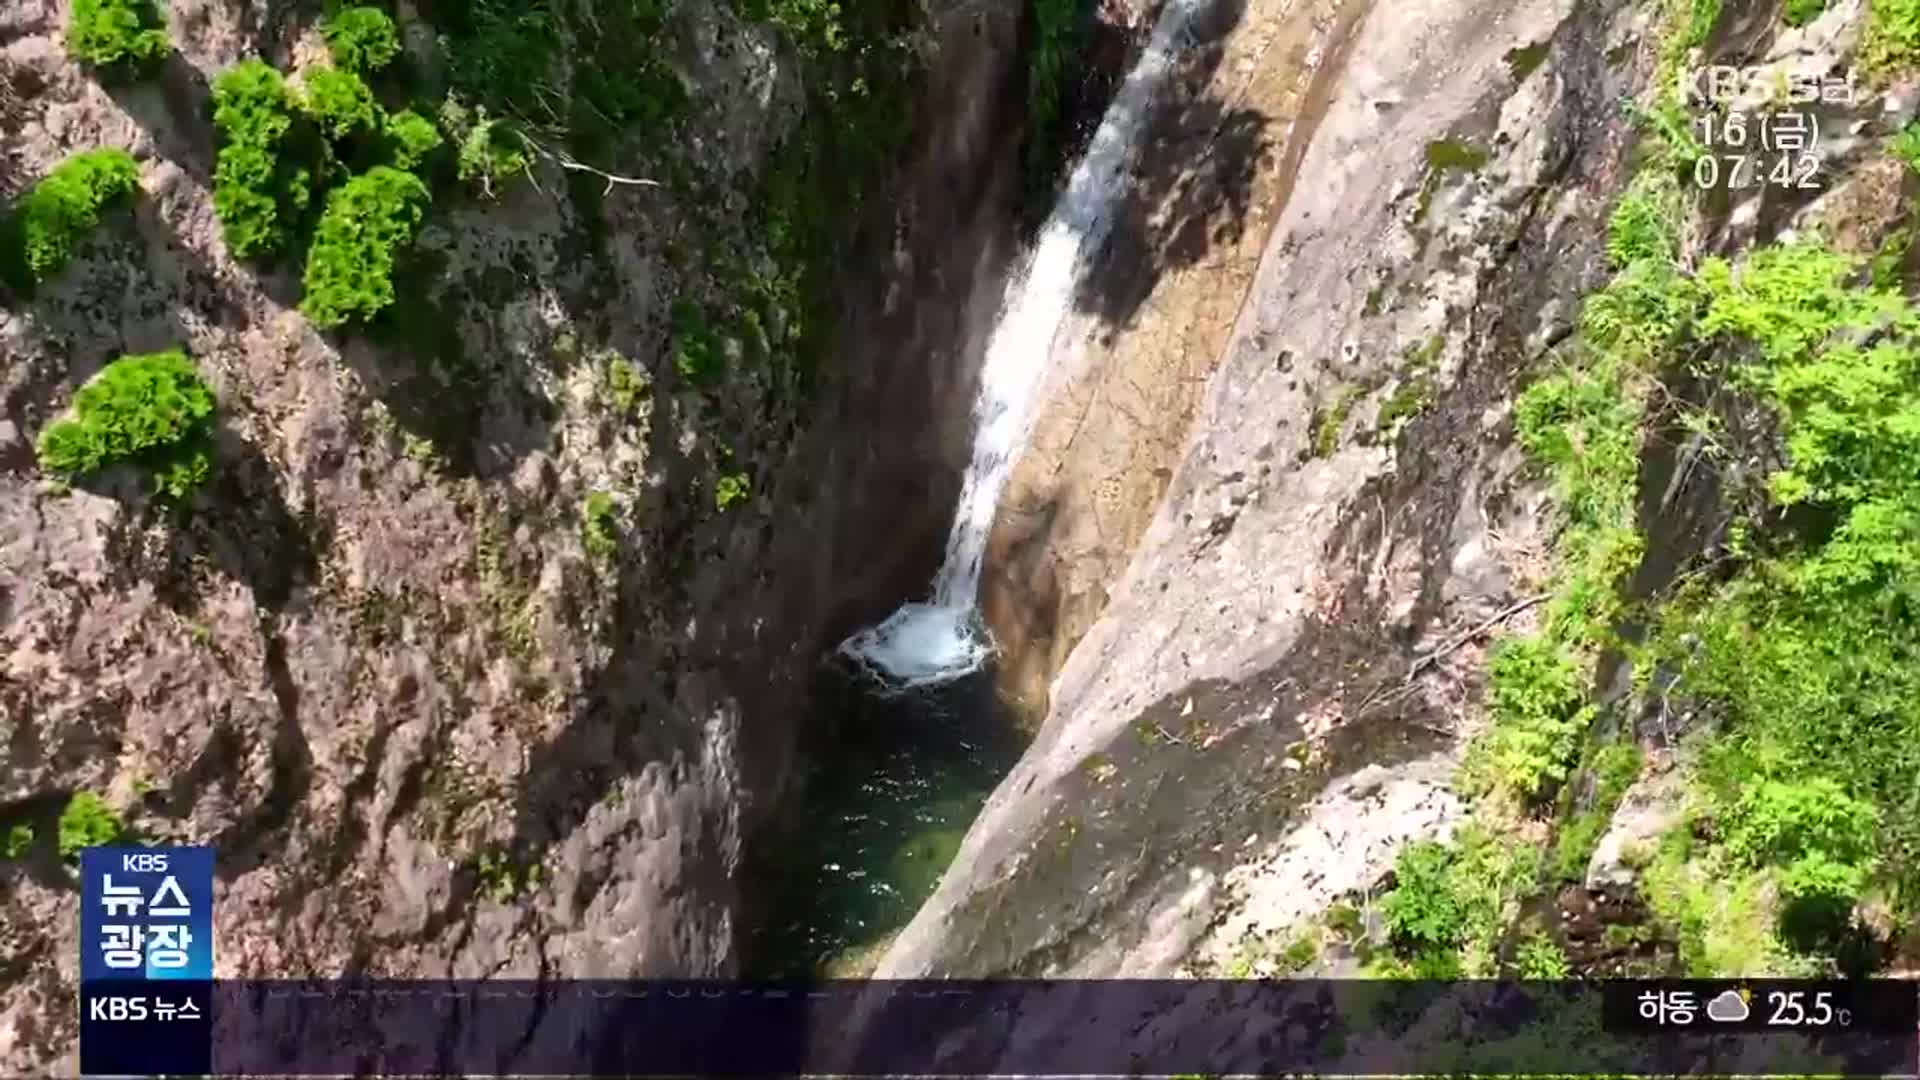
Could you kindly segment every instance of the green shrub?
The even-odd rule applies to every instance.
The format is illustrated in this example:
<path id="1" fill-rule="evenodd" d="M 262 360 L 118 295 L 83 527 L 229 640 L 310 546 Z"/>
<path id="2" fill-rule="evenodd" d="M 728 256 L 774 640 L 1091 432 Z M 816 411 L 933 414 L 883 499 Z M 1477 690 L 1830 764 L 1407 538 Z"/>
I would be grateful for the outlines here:
<path id="1" fill-rule="evenodd" d="M 447 58 L 449 82 L 470 100 L 491 104 L 495 111 L 535 106 L 539 87 L 547 80 L 560 40 L 565 15 L 552 0 L 465 0 L 437 22 L 443 33 L 443 51 Z"/>
<path id="2" fill-rule="evenodd" d="M 112 845 L 126 836 L 127 831 L 120 817 L 98 795 L 83 791 L 72 795 L 58 821 L 58 850 L 63 859 L 74 863 L 83 847 Z"/>
<path id="3" fill-rule="evenodd" d="M 1873 849 L 1878 816 L 1875 807 L 1850 795 L 1835 781 L 1820 776 L 1793 782 L 1762 780 L 1748 785 L 1726 813 L 1726 845 L 1731 854 L 1751 866 L 1777 865 L 1785 868 L 1784 891 L 1788 896 L 1817 895 L 1856 896 L 1874 862 Z"/>
<path id="4" fill-rule="evenodd" d="M 330 328 L 352 319 L 368 320 L 393 303 L 395 296 L 392 278 L 398 255 L 411 244 L 431 195 L 423 183 L 411 173 L 379 165 L 363 175 L 353 178 L 332 194 L 316 230 L 305 270 L 302 310 L 319 327 Z"/>
<path id="5" fill-rule="evenodd" d="M 1395 885 L 1381 900 L 1386 926 L 1397 946 L 1412 953 L 1432 948 L 1451 949 L 1457 947 L 1465 934 L 1465 913 L 1453 890 L 1451 873 L 1456 857 L 1447 846 L 1431 841 L 1419 841 L 1400 850 L 1394 865 Z"/>
<path id="6" fill-rule="evenodd" d="M 1825 10 L 1826 0 L 1786 0 L 1783 12 L 1783 19 L 1788 25 L 1797 27 L 1805 25 L 1815 20 Z"/>
<path id="7" fill-rule="evenodd" d="M 323 68 L 306 73 L 301 106 L 325 135 L 335 139 L 378 131 L 382 126 L 382 111 L 365 81 L 352 71 L 338 68 Z"/>
<path id="8" fill-rule="evenodd" d="M 432 121 L 411 109 L 388 115 L 386 122 L 386 133 L 390 147 L 389 158 L 394 166 L 403 170 L 418 173 L 423 172 L 436 151 L 444 145 L 444 140 Z"/>
<path id="9" fill-rule="evenodd" d="M 583 543 L 590 556 L 602 561 L 611 559 L 618 549 L 618 526 L 614 502 L 608 492 L 596 492 L 589 493 L 582 507 L 582 531 Z"/>
<path id="10" fill-rule="evenodd" d="M 7 278 L 22 289 L 49 280 L 67 264 L 77 243 L 99 223 L 102 211 L 122 200 L 138 187 L 138 168 L 130 154 L 117 148 L 81 152 L 66 159 L 25 194 L 4 223 Z"/>
<path id="11" fill-rule="evenodd" d="M 457 176 L 463 181 L 477 181 L 484 193 L 492 198 L 496 186 L 528 171 L 530 163 L 526 150 L 511 126 L 487 115 L 484 107 L 476 107 L 470 123 L 463 108 L 451 99 L 442 109 L 442 125 L 455 135 L 458 145 L 456 163 Z"/>
<path id="12" fill-rule="evenodd" d="M 842 5 L 836 0 L 752 0 L 744 7 L 749 17 L 769 22 L 785 31 L 793 42 L 803 50 L 816 55 L 845 50 L 848 40 L 842 17 Z"/>
<path id="13" fill-rule="evenodd" d="M 1594 851 L 1609 825 L 1614 813 L 1638 774 L 1642 764 L 1640 749 L 1630 742 L 1606 746 L 1595 757 L 1590 770 L 1595 780 L 1591 806 L 1576 815 L 1562 827 L 1556 840 L 1555 860 L 1557 876 L 1566 881 L 1582 881 Z"/>
<path id="14" fill-rule="evenodd" d="M 1470 769 L 1482 787 L 1500 787 L 1525 797 L 1537 796 L 1548 783 L 1565 779 L 1593 711 L 1585 702 L 1587 685 L 1579 663 L 1545 637 L 1510 638 L 1495 649 L 1489 665 L 1488 705 L 1492 720 L 1488 731 L 1472 748 Z"/>
<path id="15" fill-rule="evenodd" d="M 1920 122 L 1908 125 L 1888 141 L 1888 148 L 1891 153 L 1902 161 L 1912 170 L 1920 172 Z"/>
<path id="16" fill-rule="evenodd" d="M 16 823 L 6 827 L 5 831 L 0 833 L 0 858 L 9 859 L 20 859 L 25 857 L 31 850 L 35 835 L 34 825 L 24 823 Z"/>
<path id="17" fill-rule="evenodd" d="M 1558 945 L 1550 938 L 1542 934 L 1534 933 L 1522 939 L 1516 949 L 1514 961 L 1515 974 L 1522 980 L 1561 980 L 1567 978 L 1570 969 L 1566 956 Z"/>
<path id="18" fill-rule="evenodd" d="M 464 0 L 435 10 L 451 90 L 465 101 L 480 104 L 496 117 L 553 119 L 568 129 L 572 150 L 583 155 L 635 124 L 658 124 L 685 103 L 685 87 L 663 58 L 667 51 L 659 40 L 671 6 L 669 0 L 620 0 L 587 8 L 558 0 Z M 572 48 L 561 79 L 557 57 L 564 42 Z M 459 146 L 467 133 L 465 127 L 447 128 L 451 140 Z M 476 172 L 496 180 L 519 170 L 509 168 L 503 172 Z M 500 149 L 510 155 L 516 148 L 509 138 Z"/>
<path id="19" fill-rule="evenodd" d="M 322 23 L 321 32 L 328 45 L 335 64 L 345 70 L 364 74 L 384 68 L 400 51 L 399 37 L 393 21 L 381 8 L 369 6 L 353 6 L 338 11 Z"/>
<path id="20" fill-rule="evenodd" d="M 1466 141 L 1455 139 L 1431 140 L 1426 146 L 1426 158 L 1429 169 L 1437 174 L 1456 171 L 1471 172 L 1481 169 L 1490 159 L 1490 155 L 1484 150 Z"/>
<path id="21" fill-rule="evenodd" d="M 544 879 L 544 868 L 538 863 L 523 863 L 498 850 L 489 850 L 479 855 L 474 866 L 481 894 L 497 902 L 507 902 L 538 887 Z"/>
<path id="22" fill-rule="evenodd" d="M 674 331 L 672 349 L 674 368 L 681 378 L 697 386 L 711 384 L 725 367 L 725 353 L 718 335 L 710 328 L 701 309 L 690 301 L 676 300 L 670 308 Z"/>
<path id="23" fill-rule="evenodd" d="M 1704 46 L 1718 21 L 1723 5 L 1723 0 L 1679 0 L 1686 19 L 1675 36 L 1674 45 L 1683 50 L 1688 50 Z"/>
<path id="24" fill-rule="evenodd" d="M 101 68 L 136 73 L 148 70 L 172 52 L 165 20 L 151 0 L 73 0 L 72 13 L 66 36 L 67 51 L 73 59 Z"/>
<path id="25" fill-rule="evenodd" d="M 1642 260 L 1670 261 L 1676 252 L 1678 220 L 1677 192 L 1670 176 L 1663 173 L 1646 173 L 1647 179 L 1634 184 L 1622 198 L 1609 218 L 1607 253 L 1617 270 Z"/>
<path id="26" fill-rule="evenodd" d="M 1920 57 L 1920 0 L 1874 0 L 1869 6 L 1869 20 L 1862 51 L 1863 65 L 1871 72 L 1882 75 L 1890 75 L 1901 69 L 1911 68 Z"/>
<path id="27" fill-rule="evenodd" d="M 75 394 L 72 417 L 50 424 L 39 436 L 38 451 L 42 468 L 68 479 L 77 479 L 118 463 L 134 464 L 152 474 L 159 494 L 172 499 L 183 498 L 203 482 L 210 470 L 215 398 L 183 351 L 123 357 L 109 364 Z"/>
<path id="28" fill-rule="evenodd" d="M 616 411 L 624 415 L 631 413 L 651 395 L 651 385 L 647 375 L 626 358 L 610 351 L 606 357 L 605 378 L 609 402 Z"/>
<path id="29" fill-rule="evenodd" d="M 214 120 L 223 140 L 214 175 L 214 205 L 228 249 L 239 259 L 263 256 L 283 249 L 312 200 L 313 172 L 293 144 L 294 98 L 279 73 L 259 59 L 250 59 L 221 74 L 213 83 Z"/>
<path id="30" fill-rule="evenodd" d="M 724 512 L 731 506 L 748 498 L 750 491 L 750 480 L 745 472 L 719 476 L 715 488 L 715 501 L 717 509 Z"/>

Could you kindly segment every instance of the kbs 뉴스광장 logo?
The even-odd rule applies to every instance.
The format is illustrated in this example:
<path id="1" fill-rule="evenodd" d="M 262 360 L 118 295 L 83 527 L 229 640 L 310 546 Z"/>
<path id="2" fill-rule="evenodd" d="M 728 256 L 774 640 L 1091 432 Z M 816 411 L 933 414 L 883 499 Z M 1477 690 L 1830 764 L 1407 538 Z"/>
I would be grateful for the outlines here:
<path id="1" fill-rule="evenodd" d="M 213 849 L 205 847 L 140 848 L 100 847 L 81 851 L 82 894 L 81 979 L 211 980 Z"/>
<path id="2" fill-rule="evenodd" d="M 83 1075 L 208 1075 L 211 1071 L 214 857 L 211 847 L 96 847 L 81 850 L 82 883 L 80 1021 L 80 1070 Z"/>

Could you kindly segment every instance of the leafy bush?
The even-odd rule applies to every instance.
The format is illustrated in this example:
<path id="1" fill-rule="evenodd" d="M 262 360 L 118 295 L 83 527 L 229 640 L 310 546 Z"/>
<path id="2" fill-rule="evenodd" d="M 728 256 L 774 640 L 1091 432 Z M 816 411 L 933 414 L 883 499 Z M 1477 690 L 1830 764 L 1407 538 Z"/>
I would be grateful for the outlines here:
<path id="1" fill-rule="evenodd" d="M 588 495 L 582 507 L 582 530 L 583 544 L 590 555 L 596 559 L 604 561 L 609 559 L 616 553 L 618 545 L 618 527 L 615 506 L 611 496 L 604 492 L 593 492 Z"/>
<path id="2" fill-rule="evenodd" d="M 1656 639 L 1668 668 L 1684 672 L 1687 691 L 1725 716 L 1726 734 L 1703 753 L 1701 775 L 1719 810 L 1728 859 L 1755 872 L 1775 873 L 1783 895 L 1834 911 L 1882 872 L 1908 914 L 1920 907 L 1920 815 L 1913 814 L 1912 777 L 1920 772 L 1920 502 L 1912 485 L 1912 465 L 1920 449 L 1920 316 L 1898 292 L 1859 283 L 1861 262 L 1805 243 L 1756 250 L 1737 264 L 1713 259 L 1698 274 L 1708 303 L 1700 326 L 1742 358 L 1728 376 L 1775 410 L 1788 464 L 1769 479 L 1766 499 L 1776 507 L 1806 506 L 1822 523 L 1774 541 L 1767 555 L 1744 554 L 1743 573 L 1671 610 Z"/>
<path id="3" fill-rule="evenodd" d="M 316 230 L 305 270 L 302 310 L 317 325 L 328 329 L 352 319 L 368 320 L 393 303 L 395 296 L 392 278 L 398 254 L 412 242 L 431 195 L 423 183 L 411 173 L 379 165 L 363 175 L 353 178 L 332 194 Z"/>
<path id="4" fill-rule="evenodd" d="M 527 171 L 530 163 L 524 145 L 510 126 L 489 115 L 484 105 L 469 109 L 459 98 L 450 96 L 443 103 L 440 110 L 440 125 L 451 137 L 457 146 L 456 169 L 459 180 L 478 182 L 484 194 L 493 197 L 495 186 Z"/>
<path id="5" fill-rule="evenodd" d="M 1905 163 L 1911 170 L 1920 171 L 1920 122 L 1908 125 L 1888 141 L 1888 148 L 1891 153 Z"/>
<path id="6" fill-rule="evenodd" d="M 130 154 L 117 148 L 81 152 L 66 159 L 36 185 L 20 201 L 4 225 L 7 277 L 22 289 L 50 279 L 70 260 L 74 246 L 99 223 L 101 211 L 120 201 L 138 187 L 138 168 Z"/>
<path id="7" fill-rule="evenodd" d="M 749 17 L 769 22 L 785 31 L 797 46 L 806 52 L 814 54 L 837 52 L 847 48 L 848 39 L 842 16 L 842 5 L 836 0 L 753 0 L 744 8 Z"/>
<path id="8" fill-rule="evenodd" d="M 1585 704 L 1586 680 L 1578 663 L 1545 637 L 1510 638 L 1495 649 L 1489 664 L 1488 707 L 1493 719 L 1489 731 L 1472 749 L 1471 770 L 1483 786 L 1497 786 L 1525 797 L 1537 796 L 1548 783 L 1565 779 L 1593 710 Z"/>
<path id="9" fill-rule="evenodd" d="M 395 167 L 418 174 L 424 172 L 435 152 L 444 145 L 444 140 L 432 121 L 412 110 L 405 110 L 387 116 L 386 133 L 390 147 L 389 156 Z"/>
<path id="10" fill-rule="evenodd" d="M 1451 845 L 1422 840 L 1402 848 L 1395 862 L 1395 886 L 1382 898 L 1382 910 L 1393 947 L 1405 964 L 1399 973 L 1421 978 L 1492 977 L 1497 969 L 1496 949 L 1510 904 L 1535 886 L 1539 872 L 1539 852 L 1474 825 L 1462 828 Z"/>
<path id="11" fill-rule="evenodd" d="M 620 414 L 630 414 L 651 394 L 651 385 L 647 375 L 626 358 L 610 351 L 605 358 L 605 377 L 609 403 Z"/>
<path id="12" fill-rule="evenodd" d="M 209 474 L 215 398 L 183 351 L 123 357 L 109 364 L 75 394 L 72 418 L 57 421 L 43 430 L 37 445 L 42 468 L 74 480 L 118 463 L 131 463 L 151 473 L 161 495 L 178 500 L 193 491 Z"/>
<path id="13" fill-rule="evenodd" d="M 1453 852 L 1444 845 L 1429 840 L 1409 844 L 1399 852 L 1394 865 L 1395 886 L 1383 896 L 1382 909 L 1387 928 L 1397 945 L 1411 952 L 1431 948 L 1455 948 L 1465 933 L 1465 915 L 1452 887 Z"/>
<path id="14" fill-rule="evenodd" d="M 1680 7 L 1684 10 L 1685 22 L 1675 36 L 1674 45 L 1683 50 L 1697 48 L 1705 45 L 1722 12 L 1723 0 L 1681 0 Z"/>
<path id="15" fill-rule="evenodd" d="M 1607 253 L 1617 270 L 1642 260 L 1670 261 L 1673 257 L 1677 243 L 1676 187 L 1668 173 L 1646 173 L 1647 179 L 1633 184 L 1616 207 L 1609 219 Z"/>
<path id="16" fill-rule="evenodd" d="M 1608 745 L 1596 755 L 1591 771 L 1595 780 L 1591 806 L 1576 815 L 1562 827 L 1556 840 L 1555 865 L 1557 876 L 1566 881 L 1583 881 L 1592 856 L 1625 794 L 1637 776 L 1642 763 L 1639 748 L 1631 743 Z"/>
<path id="17" fill-rule="evenodd" d="M 674 329 L 672 352 L 675 370 L 684 380 L 695 385 L 707 385 L 717 378 L 725 366 L 725 353 L 718 336 L 709 326 L 700 308 L 687 300 L 676 300 L 671 307 L 671 317 Z"/>
<path id="18" fill-rule="evenodd" d="M 669 51 L 659 44 L 673 0 L 623 0 L 602 6 L 595 16 L 605 32 L 582 36 L 592 50 L 572 64 L 573 99 L 567 123 L 577 152 L 593 152 L 611 139 L 636 126 L 649 130 L 667 122 L 687 101 L 687 91 L 676 71 L 662 59 Z"/>
<path id="19" fill-rule="evenodd" d="M 30 852 L 36 834 L 33 825 L 24 823 L 16 823 L 6 827 L 0 834 L 0 858 L 9 859 L 22 859 Z"/>
<path id="20" fill-rule="evenodd" d="M 1870 71 L 1884 75 L 1913 66 L 1920 57 L 1920 0 L 1874 0 L 1869 6 L 1869 18 L 1862 54 L 1864 64 Z"/>
<path id="21" fill-rule="evenodd" d="M 164 19 L 151 0 L 74 0 L 66 37 L 67 51 L 74 59 L 100 68 L 135 73 L 147 70 L 170 54 L 171 48 Z"/>
<path id="22" fill-rule="evenodd" d="M 1516 949 L 1514 964 L 1515 974 L 1522 980 L 1561 980 L 1567 977 L 1570 969 L 1566 956 L 1558 945 L 1549 937 L 1536 933 L 1521 940 Z"/>
<path id="23" fill-rule="evenodd" d="M 326 19 L 321 26 L 321 32 L 328 45 L 335 64 L 342 69 L 362 74 L 379 70 L 389 64 L 400 51 L 399 36 L 393 21 L 381 8 L 363 5 L 344 8 Z"/>
<path id="24" fill-rule="evenodd" d="M 1877 812 L 1872 805 L 1855 798 L 1831 778 L 1815 777 L 1795 782 L 1763 780 L 1749 784 L 1728 809 L 1725 820 L 1727 849 L 1737 858 L 1752 866 L 1777 865 L 1787 868 L 1789 882 L 1799 875 L 1808 881 L 1831 885 L 1837 873 L 1851 884 L 1844 890 L 1847 896 L 1857 892 L 1871 863 Z"/>
<path id="25" fill-rule="evenodd" d="M 336 139 L 378 131 L 382 126 L 382 111 L 364 80 L 350 70 L 335 68 L 322 68 L 306 74 L 301 104 L 303 109 L 327 137 Z"/>
<path id="26" fill-rule="evenodd" d="M 290 146 L 295 102 L 280 74 L 259 59 L 250 59 L 221 74 L 213 83 L 214 121 L 223 138 L 214 176 L 214 205 L 228 247 L 237 258 L 264 256 L 282 249 L 312 200 L 313 173 Z"/>
<path id="27" fill-rule="evenodd" d="M 717 509 L 724 512 L 734 504 L 745 500 L 750 495 L 750 481 L 746 473 L 742 472 L 722 476 L 717 479 L 715 490 L 715 501 Z"/>
<path id="28" fill-rule="evenodd" d="M 565 23 L 564 14 L 552 0 L 463 0 L 435 18 L 444 35 L 441 49 L 447 58 L 449 82 L 469 99 L 491 105 L 496 113 L 508 109 L 533 107 L 537 98 L 537 89 L 547 78 L 561 40 L 560 31 Z"/>
<path id="29" fill-rule="evenodd" d="M 1783 12 L 1783 20 L 1790 26 L 1803 26 L 1815 20 L 1825 10 L 1826 0 L 1786 0 Z"/>
<path id="30" fill-rule="evenodd" d="M 58 849 L 62 858 L 70 862 L 77 861 L 79 853 L 85 847 L 111 845 L 126 835 L 126 829 L 120 817 L 98 796 L 90 792 L 82 791 L 73 795 L 64 808 L 58 822 Z"/>

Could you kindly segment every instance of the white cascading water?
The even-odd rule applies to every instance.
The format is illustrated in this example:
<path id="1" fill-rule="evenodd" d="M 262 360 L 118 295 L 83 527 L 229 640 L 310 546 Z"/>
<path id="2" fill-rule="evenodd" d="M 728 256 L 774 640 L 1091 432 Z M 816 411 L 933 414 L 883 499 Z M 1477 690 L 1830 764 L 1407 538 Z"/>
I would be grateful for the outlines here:
<path id="1" fill-rule="evenodd" d="M 944 683 L 979 670 L 993 654 L 993 642 L 975 608 L 982 564 L 999 497 L 1029 433 L 1033 409 L 1057 332 L 1078 288 L 1087 258 L 1104 238 L 1116 200 L 1123 194 L 1140 130 L 1205 0 L 1168 0 L 1148 45 L 1116 96 L 1020 270 L 1008 283 L 1000 315 L 988 345 L 974 408 L 975 441 L 932 600 L 906 604 L 882 622 L 853 634 L 837 648 L 839 654 L 859 664 L 889 690 L 907 690 Z"/>

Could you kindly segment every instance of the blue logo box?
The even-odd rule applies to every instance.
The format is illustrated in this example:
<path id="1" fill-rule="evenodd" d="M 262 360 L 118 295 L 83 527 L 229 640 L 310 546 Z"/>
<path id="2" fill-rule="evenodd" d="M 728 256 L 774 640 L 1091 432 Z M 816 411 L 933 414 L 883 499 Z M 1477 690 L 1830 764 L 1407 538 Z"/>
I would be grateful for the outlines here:
<path id="1" fill-rule="evenodd" d="M 82 901 L 81 944 L 81 981 L 174 980 L 204 981 L 213 979 L 213 940 L 212 915 L 214 856 L 210 846 L 185 847 L 95 847 L 81 850 Z"/>

